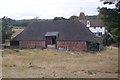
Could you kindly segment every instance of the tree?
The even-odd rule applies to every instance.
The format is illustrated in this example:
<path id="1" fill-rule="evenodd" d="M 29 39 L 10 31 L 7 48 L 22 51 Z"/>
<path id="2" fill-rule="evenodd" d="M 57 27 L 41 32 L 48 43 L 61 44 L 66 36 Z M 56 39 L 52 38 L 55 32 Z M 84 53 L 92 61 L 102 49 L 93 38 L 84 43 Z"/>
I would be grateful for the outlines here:
<path id="1" fill-rule="evenodd" d="M 12 34 L 12 27 L 9 27 L 9 19 L 8 18 L 4 16 L 2 19 L 2 42 L 4 43 L 6 39 L 10 39 Z"/>
<path id="2" fill-rule="evenodd" d="M 107 32 L 108 30 L 107 35 L 108 35 L 116 42 L 117 42 L 119 46 L 120 44 L 120 1 L 116 2 L 118 3 L 114 2 L 105 2 L 105 1 L 102 3 L 107 4 L 111 4 L 109 5 L 114 4 L 115 6 L 115 8 L 111 9 L 112 8 L 103 7 L 99 9 L 99 13 L 103 15 L 101 18 L 102 20 L 103 18 L 103 22 L 104 20 L 106 27 L 107 25 Z"/>
<path id="3" fill-rule="evenodd" d="M 79 19 L 77 18 L 79 17 L 74 15 L 70 17 L 69 20 L 74 20 Z"/>
<path id="4" fill-rule="evenodd" d="M 52 20 L 68 20 L 66 18 L 62 17 L 56 17 Z"/>
<path id="5" fill-rule="evenodd" d="M 92 15 L 88 15 L 86 16 L 85 16 L 87 20 L 92 20 L 97 19 L 97 15 L 94 15 L 90 16 Z"/>

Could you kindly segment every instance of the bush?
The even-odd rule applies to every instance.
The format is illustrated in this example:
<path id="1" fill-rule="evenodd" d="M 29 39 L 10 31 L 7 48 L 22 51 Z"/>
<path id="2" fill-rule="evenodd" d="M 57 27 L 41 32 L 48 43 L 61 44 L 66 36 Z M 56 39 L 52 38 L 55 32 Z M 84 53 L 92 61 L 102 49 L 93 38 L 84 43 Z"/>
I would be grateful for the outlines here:
<path id="1" fill-rule="evenodd" d="M 15 50 L 15 52 L 21 52 L 19 50 Z"/>

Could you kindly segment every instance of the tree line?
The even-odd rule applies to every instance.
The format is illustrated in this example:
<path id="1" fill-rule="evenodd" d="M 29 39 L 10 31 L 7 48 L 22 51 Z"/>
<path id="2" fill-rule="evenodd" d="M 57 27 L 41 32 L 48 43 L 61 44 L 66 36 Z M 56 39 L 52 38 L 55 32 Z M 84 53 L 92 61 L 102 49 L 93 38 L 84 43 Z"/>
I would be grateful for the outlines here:
<path id="1" fill-rule="evenodd" d="M 29 26 L 27 25 L 33 21 L 38 20 L 39 21 L 46 20 L 50 20 L 48 19 L 29 19 L 17 20 L 9 18 L 5 16 L 1 19 L 4 21 L 5 21 L 8 26 L 17 27 L 24 27 Z M 69 18 L 68 19 L 63 17 L 56 17 L 52 20 L 73 20 L 78 19 L 78 16 L 74 15 Z M 87 14 L 86 19 L 93 19 L 97 18 L 97 15 L 89 16 Z"/>
<path id="2" fill-rule="evenodd" d="M 112 1 L 102 0 L 103 2 L 103 4 L 115 5 L 115 8 L 108 8 L 106 7 L 98 8 L 98 10 L 101 15 L 100 18 L 101 16 L 101 18 L 104 22 L 107 27 L 107 31 L 105 35 L 104 36 L 103 40 L 106 45 L 111 45 L 109 44 L 116 43 L 117 42 L 119 47 L 120 43 L 120 1 Z"/>

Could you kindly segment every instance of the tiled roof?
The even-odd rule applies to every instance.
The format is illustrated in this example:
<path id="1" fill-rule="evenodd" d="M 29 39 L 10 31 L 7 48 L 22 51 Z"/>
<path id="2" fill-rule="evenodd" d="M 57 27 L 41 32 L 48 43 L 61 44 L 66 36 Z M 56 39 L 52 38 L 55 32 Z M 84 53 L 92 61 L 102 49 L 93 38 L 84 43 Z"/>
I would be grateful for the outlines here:
<path id="1" fill-rule="evenodd" d="M 30 24 L 27 28 L 24 28 L 26 29 L 12 40 L 17 40 L 15 41 L 23 40 L 45 40 L 45 35 L 48 35 L 45 33 L 50 32 L 58 32 L 59 34 L 59 38 L 58 36 L 57 40 L 79 40 L 86 41 L 95 42 L 99 43 L 100 41 L 100 39 L 96 36 L 82 23 L 78 20 L 59 20 L 55 21 L 48 21 L 34 22 Z"/>
<path id="2" fill-rule="evenodd" d="M 104 22 L 100 19 L 96 19 L 92 20 L 80 20 L 80 22 L 85 23 L 83 24 L 87 25 L 87 21 L 90 21 L 90 27 L 105 27 Z"/>

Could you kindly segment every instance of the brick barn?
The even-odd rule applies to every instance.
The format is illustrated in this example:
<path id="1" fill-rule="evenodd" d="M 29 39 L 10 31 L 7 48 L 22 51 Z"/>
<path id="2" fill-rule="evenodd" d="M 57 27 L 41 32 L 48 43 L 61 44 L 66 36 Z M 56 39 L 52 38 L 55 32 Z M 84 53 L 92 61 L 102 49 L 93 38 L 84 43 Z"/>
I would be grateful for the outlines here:
<path id="1" fill-rule="evenodd" d="M 100 39 L 96 36 L 82 23 L 78 20 L 57 20 L 55 21 L 50 20 L 46 21 L 41 21 L 39 22 L 37 21 L 30 24 L 29 24 L 28 28 L 27 26 L 23 32 L 22 32 L 17 36 L 11 40 L 11 46 L 18 46 L 20 48 L 48 48 L 50 47 L 55 48 L 57 49 L 62 48 L 74 51 L 86 51 L 90 49 L 89 47 L 91 43 L 96 43 L 97 50 L 99 50 Z"/>

